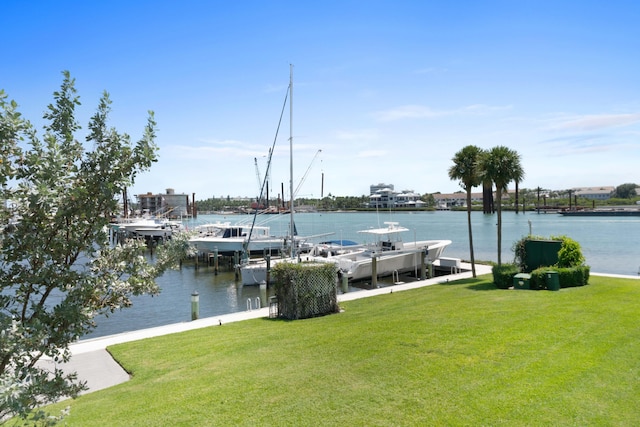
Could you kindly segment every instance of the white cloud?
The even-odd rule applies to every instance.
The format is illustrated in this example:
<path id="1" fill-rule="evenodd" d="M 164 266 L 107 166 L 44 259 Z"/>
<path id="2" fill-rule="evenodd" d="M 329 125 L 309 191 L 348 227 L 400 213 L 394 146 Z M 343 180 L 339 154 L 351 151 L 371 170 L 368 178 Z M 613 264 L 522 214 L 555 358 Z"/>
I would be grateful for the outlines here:
<path id="1" fill-rule="evenodd" d="M 360 129 L 362 130 L 342 131 L 336 131 L 336 138 L 340 140 L 366 140 L 371 141 L 379 138 L 379 132 L 375 129 Z"/>
<path id="2" fill-rule="evenodd" d="M 633 113 L 631 114 L 610 114 L 588 115 L 573 117 L 565 119 L 550 128 L 554 130 L 579 131 L 591 131 L 605 128 L 629 126 L 640 122 L 640 113 Z"/>
<path id="3" fill-rule="evenodd" d="M 357 157 L 364 158 L 375 158 L 384 157 L 388 155 L 388 151 L 384 150 L 366 150 L 358 153 Z"/>
<path id="4" fill-rule="evenodd" d="M 266 149 L 262 146 L 253 145 L 235 140 L 220 140 L 215 141 L 204 141 L 207 145 L 192 146 L 186 145 L 172 145 L 163 147 L 163 152 L 170 152 L 171 156 L 176 156 L 182 158 L 198 159 L 207 158 L 213 158 L 213 156 L 222 154 L 230 156 L 262 156 L 266 154 Z"/>
<path id="5" fill-rule="evenodd" d="M 435 111 L 428 107 L 419 105 L 405 105 L 392 109 L 375 113 L 377 119 L 384 122 L 388 121 L 392 121 L 410 118 L 433 118 L 447 114 L 444 112 Z"/>
<path id="6" fill-rule="evenodd" d="M 450 110 L 435 110 L 429 107 L 421 105 L 407 105 L 388 110 L 375 113 L 375 117 L 379 120 L 385 122 L 406 119 L 432 119 L 445 116 L 462 115 L 480 115 L 489 114 L 497 111 L 510 110 L 513 106 L 493 106 L 482 104 L 475 104 Z"/>

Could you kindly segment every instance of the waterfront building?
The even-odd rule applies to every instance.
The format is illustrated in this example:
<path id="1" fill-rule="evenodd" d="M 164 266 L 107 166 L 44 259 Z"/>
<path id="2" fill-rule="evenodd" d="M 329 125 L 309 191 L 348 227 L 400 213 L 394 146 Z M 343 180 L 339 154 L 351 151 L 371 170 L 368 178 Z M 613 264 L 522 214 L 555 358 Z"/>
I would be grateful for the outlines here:
<path id="1" fill-rule="evenodd" d="M 396 207 L 415 207 L 417 208 L 422 207 L 426 204 L 421 199 L 421 194 L 416 193 L 412 190 L 407 190 L 400 193 L 396 194 Z"/>
<path id="2" fill-rule="evenodd" d="M 370 185 L 370 201 L 369 206 L 372 208 L 381 208 L 383 209 L 395 207 L 396 203 L 394 187 L 392 184 L 379 184 L 375 185 Z"/>
<path id="3" fill-rule="evenodd" d="M 176 194 L 173 188 L 168 188 L 165 194 L 153 194 L 150 192 L 143 194 L 137 195 L 140 212 L 147 212 L 152 215 L 161 216 L 165 216 L 171 218 L 179 218 L 189 216 L 192 210 L 189 201 L 189 196 L 186 194 Z"/>
<path id="4" fill-rule="evenodd" d="M 592 200 L 608 200 L 615 191 L 615 187 L 611 186 L 604 186 L 600 187 L 587 187 L 573 188 L 572 190 L 574 194 L 578 197 L 584 198 Z"/>
<path id="5" fill-rule="evenodd" d="M 458 192 L 454 193 L 436 193 L 432 194 L 437 207 L 440 209 L 444 209 L 454 207 L 462 207 L 466 206 L 466 198 L 467 196 L 466 192 Z M 479 192 L 473 193 L 472 191 L 471 198 L 473 203 L 475 202 L 482 205 L 483 197 L 483 193 Z"/>
<path id="6" fill-rule="evenodd" d="M 425 205 L 421 198 L 420 194 L 416 193 L 412 190 L 405 190 L 401 192 L 394 191 L 394 184 L 387 184 L 382 183 L 370 186 L 370 198 L 369 207 L 374 208 L 385 208 L 408 207 L 421 207 Z"/>

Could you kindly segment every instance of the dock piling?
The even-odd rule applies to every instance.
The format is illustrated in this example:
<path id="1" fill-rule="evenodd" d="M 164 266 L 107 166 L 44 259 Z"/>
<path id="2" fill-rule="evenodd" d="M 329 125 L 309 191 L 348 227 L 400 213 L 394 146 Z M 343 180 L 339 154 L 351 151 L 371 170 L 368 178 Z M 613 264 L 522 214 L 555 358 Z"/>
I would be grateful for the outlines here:
<path id="1" fill-rule="evenodd" d="M 377 288 L 378 287 L 377 280 L 377 256 L 374 254 L 372 257 L 372 274 L 371 278 L 372 282 L 372 286 L 373 288 Z"/>
<path id="2" fill-rule="evenodd" d="M 239 253 L 238 250 L 237 252 L 236 250 L 234 253 L 234 263 L 235 269 L 234 267 L 235 274 L 235 278 L 236 282 L 239 278 L 240 274 Z"/>
<path id="3" fill-rule="evenodd" d="M 191 295 L 191 315 L 192 321 L 198 319 L 199 317 L 199 295 L 198 293 L 195 289 Z"/>

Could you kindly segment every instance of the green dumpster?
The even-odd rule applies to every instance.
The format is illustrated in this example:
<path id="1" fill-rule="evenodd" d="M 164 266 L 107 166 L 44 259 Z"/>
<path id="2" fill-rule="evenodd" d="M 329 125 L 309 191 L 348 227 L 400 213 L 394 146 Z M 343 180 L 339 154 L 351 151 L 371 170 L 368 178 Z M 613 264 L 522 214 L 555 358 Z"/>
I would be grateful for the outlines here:
<path id="1" fill-rule="evenodd" d="M 555 291 L 559 291 L 560 289 L 560 284 L 559 279 L 558 272 L 554 271 L 548 271 L 545 273 L 546 281 L 545 279 L 547 289 L 550 290 Z"/>
<path id="2" fill-rule="evenodd" d="M 550 240 L 526 240 L 524 244 L 525 246 L 525 263 L 527 267 L 527 272 L 530 272 L 542 266 L 550 266 L 555 265 L 558 261 L 558 253 L 562 245 L 562 241 Z"/>
<path id="3" fill-rule="evenodd" d="M 526 273 L 518 273 L 520 274 L 516 274 L 513 278 L 513 285 L 514 289 L 530 289 L 530 283 L 531 275 Z"/>

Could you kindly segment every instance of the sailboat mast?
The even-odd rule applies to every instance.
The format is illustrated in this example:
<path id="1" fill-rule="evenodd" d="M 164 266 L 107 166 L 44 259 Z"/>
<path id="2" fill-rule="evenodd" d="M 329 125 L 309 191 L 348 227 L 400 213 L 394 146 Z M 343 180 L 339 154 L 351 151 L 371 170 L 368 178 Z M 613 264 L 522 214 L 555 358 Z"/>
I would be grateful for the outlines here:
<path id="1" fill-rule="evenodd" d="M 293 66 L 291 63 L 290 66 L 289 103 L 290 105 L 290 177 L 290 240 L 291 248 L 290 250 L 291 258 L 294 258 L 295 254 L 295 245 L 294 236 L 295 232 L 294 217 L 294 204 L 293 181 Z"/>

